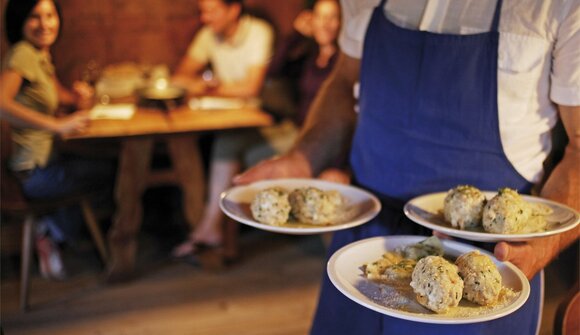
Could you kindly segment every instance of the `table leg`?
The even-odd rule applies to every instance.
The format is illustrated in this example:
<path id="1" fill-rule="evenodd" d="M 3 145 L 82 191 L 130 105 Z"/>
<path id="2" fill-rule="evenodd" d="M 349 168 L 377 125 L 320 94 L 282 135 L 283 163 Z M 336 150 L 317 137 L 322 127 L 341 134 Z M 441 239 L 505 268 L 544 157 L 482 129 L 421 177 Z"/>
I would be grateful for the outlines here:
<path id="1" fill-rule="evenodd" d="M 204 209 L 205 197 L 205 182 L 203 161 L 201 155 L 196 135 L 189 134 L 189 135 L 170 137 L 166 139 L 167 146 L 174 170 L 180 182 L 183 194 L 183 206 L 185 217 L 192 230 L 200 219 Z"/>
<path id="2" fill-rule="evenodd" d="M 132 276 L 134 271 L 137 246 L 137 236 L 142 220 L 142 209 L 141 196 L 145 189 L 147 176 L 149 172 L 153 148 L 153 139 L 125 139 L 122 144 L 115 188 L 115 195 L 117 206 L 117 212 L 108 234 L 109 245 L 111 254 L 106 281 L 115 282 L 126 280 Z"/>

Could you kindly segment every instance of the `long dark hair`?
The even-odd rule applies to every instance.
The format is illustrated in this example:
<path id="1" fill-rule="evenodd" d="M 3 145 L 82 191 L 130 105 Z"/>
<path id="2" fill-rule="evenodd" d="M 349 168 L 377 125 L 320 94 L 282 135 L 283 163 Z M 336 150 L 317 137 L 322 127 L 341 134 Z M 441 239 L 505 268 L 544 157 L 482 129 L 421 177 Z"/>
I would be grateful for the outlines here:
<path id="1" fill-rule="evenodd" d="M 23 30 L 25 22 L 34 8 L 41 0 L 9 0 L 6 7 L 5 14 L 5 27 L 7 38 L 10 44 L 15 44 L 23 39 Z M 54 4 L 60 21 L 59 34 L 62 27 L 62 18 L 60 6 L 55 0 L 51 0 Z"/>

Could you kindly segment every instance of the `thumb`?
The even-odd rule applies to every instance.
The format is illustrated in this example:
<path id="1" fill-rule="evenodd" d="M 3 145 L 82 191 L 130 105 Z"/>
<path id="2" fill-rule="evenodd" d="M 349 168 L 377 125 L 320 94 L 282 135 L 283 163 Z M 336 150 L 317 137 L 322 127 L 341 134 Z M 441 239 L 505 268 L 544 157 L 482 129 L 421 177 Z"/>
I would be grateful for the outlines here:
<path id="1" fill-rule="evenodd" d="M 497 243 L 494 249 L 494 254 L 497 259 L 501 261 L 508 261 L 512 258 L 510 258 L 511 251 L 511 247 L 508 243 L 504 242 L 500 242 L 498 243 Z"/>
<path id="2" fill-rule="evenodd" d="M 246 171 L 233 177 L 232 182 L 235 185 L 241 185 L 249 183 L 252 178 L 247 175 L 249 175 L 248 171 Z"/>
<path id="3" fill-rule="evenodd" d="M 498 260 L 505 261 L 512 261 L 514 264 L 529 261 L 531 256 L 530 250 L 530 246 L 525 243 L 515 243 L 499 242 L 494 249 L 494 254 Z M 517 262 L 513 262 L 514 260 Z"/>
<path id="4" fill-rule="evenodd" d="M 264 179 L 263 174 L 263 172 L 258 168 L 259 164 L 258 165 L 243 172 L 235 176 L 234 177 L 232 181 L 234 185 L 239 185 L 248 184 L 261 179 Z"/>

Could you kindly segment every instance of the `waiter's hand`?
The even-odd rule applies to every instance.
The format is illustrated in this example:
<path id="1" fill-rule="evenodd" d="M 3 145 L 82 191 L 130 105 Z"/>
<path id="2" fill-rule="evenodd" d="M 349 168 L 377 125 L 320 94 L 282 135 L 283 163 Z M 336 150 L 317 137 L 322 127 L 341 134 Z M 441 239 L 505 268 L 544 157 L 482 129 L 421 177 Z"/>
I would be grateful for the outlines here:
<path id="1" fill-rule="evenodd" d="M 233 183 L 236 185 L 246 184 L 261 180 L 269 179 L 290 178 L 311 178 L 312 174 L 309 162 L 306 159 L 301 153 L 295 152 L 290 152 L 288 154 L 263 161 L 252 168 L 233 178 Z"/>
<path id="2" fill-rule="evenodd" d="M 495 246 L 494 253 L 495 257 L 501 261 L 509 261 L 515 265 L 530 279 L 541 270 L 559 253 L 560 245 L 559 241 L 560 237 L 558 235 L 536 239 L 524 242 L 500 242 Z"/>
<path id="3" fill-rule="evenodd" d="M 351 176 L 349 172 L 345 170 L 336 168 L 328 168 L 320 173 L 317 178 L 323 180 L 337 183 L 342 184 L 350 184 L 351 180 Z"/>

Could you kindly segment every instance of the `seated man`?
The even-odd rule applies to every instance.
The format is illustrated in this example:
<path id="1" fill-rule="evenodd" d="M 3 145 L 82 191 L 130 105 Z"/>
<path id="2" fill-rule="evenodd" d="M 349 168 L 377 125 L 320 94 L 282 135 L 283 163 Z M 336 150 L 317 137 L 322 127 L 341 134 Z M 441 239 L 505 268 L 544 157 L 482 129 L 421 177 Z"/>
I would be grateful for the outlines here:
<path id="1" fill-rule="evenodd" d="M 172 79 L 173 83 L 187 89 L 191 95 L 211 95 L 246 98 L 257 97 L 260 93 L 271 56 L 274 34 L 270 25 L 263 20 L 244 14 L 242 0 L 199 0 L 201 21 L 204 25 L 198 33 L 176 71 Z M 209 175 L 210 179 L 208 201 L 202 220 L 186 241 L 173 251 L 173 256 L 182 257 L 194 254 L 205 246 L 218 247 L 222 242 L 221 222 L 224 217 L 219 208 L 219 194 L 230 186 L 230 182 L 234 175 L 241 170 L 241 157 L 245 149 L 261 139 L 256 129 L 223 132 L 217 135 L 213 144 Z M 210 64 L 214 73 L 208 78 L 206 70 Z"/>
<path id="2" fill-rule="evenodd" d="M 172 79 L 174 83 L 184 87 L 191 93 L 197 95 L 207 94 L 232 97 L 256 97 L 261 89 L 271 54 L 274 35 L 269 23 L 243 13 L 243 0 L 199 0 L 200 20 L 204 25 L 197 34 L 184 57 L 181 61 Z M 214 75 L 210 78 L 202 74 L 209 64 L 213 68 Z"/>

